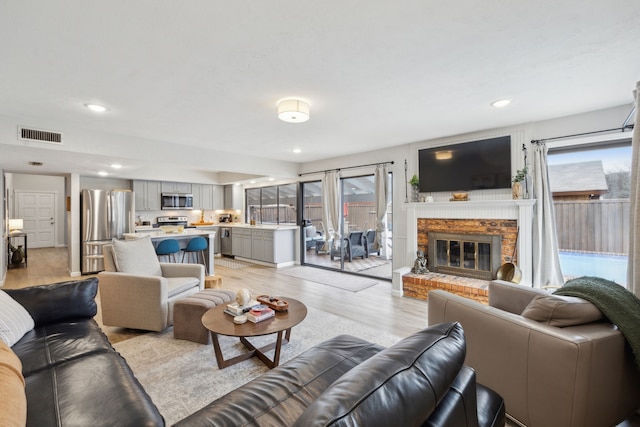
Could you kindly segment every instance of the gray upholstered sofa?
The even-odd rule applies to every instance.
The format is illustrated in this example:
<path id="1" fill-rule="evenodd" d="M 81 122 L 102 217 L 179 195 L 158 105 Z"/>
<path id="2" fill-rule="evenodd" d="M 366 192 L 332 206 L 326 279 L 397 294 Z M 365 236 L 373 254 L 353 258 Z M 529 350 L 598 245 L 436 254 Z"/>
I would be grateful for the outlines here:
<path id="1" fill-rule="evenodd" d="M 544 291 L 501 281 L 494 281 L 489 283 L 489 305 L 484 305 L 469 299 L 439 290 L 428 293 L 428 324 L 452 321 L 460 322 L 464 329 L 467 342 L 467 364 L 476 370 L 478 381 L 497 391 L 505 400 L 507 414 L 529 427 L 561 426 L 566 427 L 615 426 L 635 411 L 640 401 L 640 374 L 621 332 L 605 319 L 596 320 L 592 317 L 584 318 L 585 324 L 575 318 L 576 309 L 568 311 L 554 305 L 546 323 L 522 316 L 526 308 L 529 313 L 541 307 L 531 302 L 537 297 L 550 295 Z M 580 323 L 574 326 L 557 327 L 550 324 L 567 324 Z M 587 315 L 592 316 L 593 310 L 589 308 Z"/>

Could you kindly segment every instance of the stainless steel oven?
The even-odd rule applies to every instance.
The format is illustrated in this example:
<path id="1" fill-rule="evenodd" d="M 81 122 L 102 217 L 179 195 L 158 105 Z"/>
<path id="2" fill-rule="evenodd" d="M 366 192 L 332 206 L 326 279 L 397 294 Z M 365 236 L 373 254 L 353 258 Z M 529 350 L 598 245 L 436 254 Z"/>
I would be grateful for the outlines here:
<path id="1" fill-rule="evenodd" d="M 193 195 L 184 193 L 161 193 L 161 209 L 166 210 L 172 210 L 193 209 Z"/>

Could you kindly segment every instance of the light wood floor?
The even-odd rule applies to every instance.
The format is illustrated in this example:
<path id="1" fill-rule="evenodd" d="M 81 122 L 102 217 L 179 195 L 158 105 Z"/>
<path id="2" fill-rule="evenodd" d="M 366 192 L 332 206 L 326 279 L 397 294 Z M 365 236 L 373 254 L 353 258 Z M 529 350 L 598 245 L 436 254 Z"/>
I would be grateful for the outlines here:
<path id="1" fill-rule="evenodd" d="M 235 290 L 248 287 L 252 294 L 267 294 L 292 297 L 303 302 L 308 306 L 332 313 L 402 337 L 427 326 L 427 305 L 425 301 L 390 296 L 391 282 L 381 280 L 377 285 L 356 293 L 280 274 L 275 268 L 254 265 L 246 268 L 234 269 L 216 266 L 215 274 L 223 277 L 223 288 Z M 65 248 L 29 249 L 29 267 L 25 268 L 8 270 L 4 288 L 11 289 L 76 279 L 69 276 L 67 265 L 67 252 Z M 139 335 L 146 332 L 104 326 L 101 322 L 100 311 L 95 318 L 113 343 Z"/>

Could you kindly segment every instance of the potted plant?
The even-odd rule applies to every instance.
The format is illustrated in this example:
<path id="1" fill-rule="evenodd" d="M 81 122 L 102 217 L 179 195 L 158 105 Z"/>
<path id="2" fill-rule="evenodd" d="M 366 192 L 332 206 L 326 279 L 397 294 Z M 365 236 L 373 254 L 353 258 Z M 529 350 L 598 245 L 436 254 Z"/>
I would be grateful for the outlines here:
<path id="1" fill-rule="evenodd" d="M 528 170 L 526 166 L 522 169 L 517 170 L 515 175 L 512 180 L 512 195 L 513 199 L 518 199 L 522 198 L 522 194 L 523 190 L 522 186 L 522 182 L 526 179 Z"/>
<path id="2" fill-rule="evenodd" d="M 412 190 L 412 201 L 416 203 L 419 199 L 419 179 L 418 177 L 415 173 L 408 182 L 411 186 Z"/>

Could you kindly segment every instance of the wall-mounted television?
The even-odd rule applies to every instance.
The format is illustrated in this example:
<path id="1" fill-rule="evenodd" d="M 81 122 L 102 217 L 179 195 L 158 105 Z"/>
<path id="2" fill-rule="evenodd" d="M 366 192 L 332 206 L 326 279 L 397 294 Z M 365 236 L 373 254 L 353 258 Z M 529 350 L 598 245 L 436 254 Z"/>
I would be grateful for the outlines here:
<path id="1" fill-rule="evenodd" d="M 462 191 L 485 189 L 499 189 L 511 187 L 511 136 L 500 137 L 426 149 L 419 150 L 419 192 Z"/>

